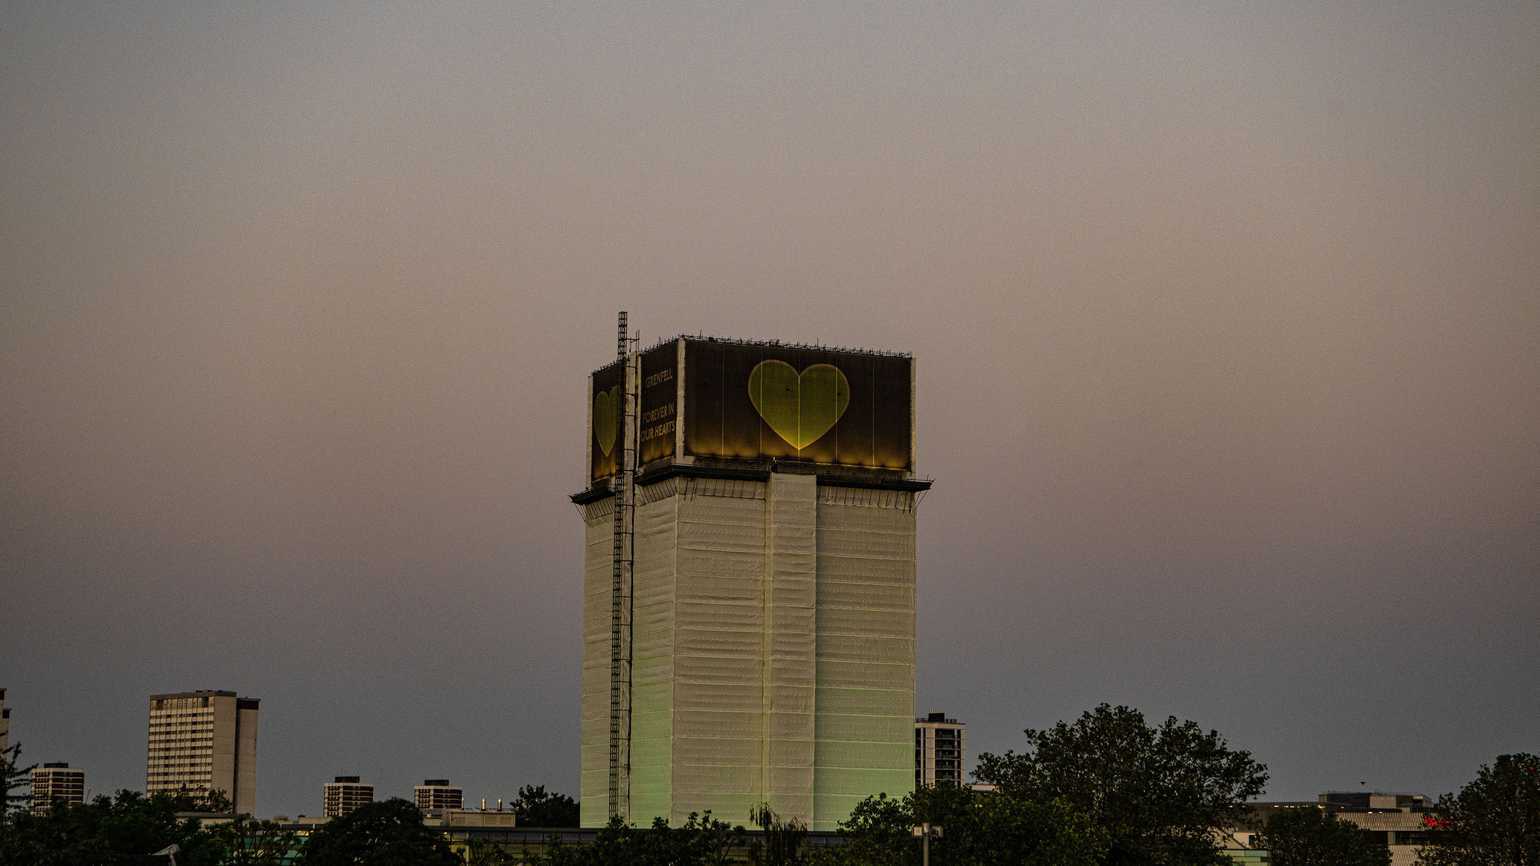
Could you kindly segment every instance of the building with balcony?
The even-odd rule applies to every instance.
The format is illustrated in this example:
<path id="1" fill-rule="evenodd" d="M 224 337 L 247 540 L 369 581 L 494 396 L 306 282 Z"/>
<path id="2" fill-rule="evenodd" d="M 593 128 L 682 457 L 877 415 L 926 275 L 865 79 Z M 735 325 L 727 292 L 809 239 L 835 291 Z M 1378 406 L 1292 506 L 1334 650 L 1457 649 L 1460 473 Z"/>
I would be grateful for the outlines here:
<path id="1" fill-rule="evenodd" d="M 915 743 L 915 789 L 940 785 L 963 786 L 965 773 L 966 725 L 940 712 L 932 712 L 925 717 L 916 719 L 914 727 Z"/>

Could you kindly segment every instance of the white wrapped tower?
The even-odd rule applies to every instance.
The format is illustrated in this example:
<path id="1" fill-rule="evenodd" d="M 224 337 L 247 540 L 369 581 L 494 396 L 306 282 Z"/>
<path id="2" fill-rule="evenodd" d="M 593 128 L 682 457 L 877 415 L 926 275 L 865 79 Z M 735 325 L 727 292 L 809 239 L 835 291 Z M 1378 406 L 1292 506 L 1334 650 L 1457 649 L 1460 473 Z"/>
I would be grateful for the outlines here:
<path id="1" fill-rule="evenodd" d="M 602 825 L 614 813 L 637 825 L 707 811 L 736 824 L 760 803 L 816 829 L 833 829 L 863 797 L 879 793 L 901 795 L 912 789 L 915 638 L 915 504 L 928 485 L 913 470 L 913 359 L 905 355 L 679 337 L 600 370 L 591 376 L 587 490 L 574 496 L 585 522 L 581 804 L 584 826 Z"/>

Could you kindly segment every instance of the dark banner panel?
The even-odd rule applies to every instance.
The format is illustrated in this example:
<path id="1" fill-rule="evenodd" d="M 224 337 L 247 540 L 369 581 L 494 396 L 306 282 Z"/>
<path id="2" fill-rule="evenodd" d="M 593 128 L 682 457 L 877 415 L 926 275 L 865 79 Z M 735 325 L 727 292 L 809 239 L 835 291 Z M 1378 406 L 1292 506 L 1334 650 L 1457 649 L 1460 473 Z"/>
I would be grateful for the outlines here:
<path id="1" fill-rule="evenodd" d="M 912 359 L 906 357 L 713 341 L 686 340 L 685 450 L 693 456 L 721 458 L 793 458 L 821 463 L 899 469 L 911 468 Z"/>
<path id="2" fill-rule="evenodd" d="M 677 340 L 655 347 L 641 355 L 641 386 L 639 463 L 643 465 L 651 461 L 674 456 L 677 424 Z"/>
<path id="3" fill-rule="evenodd" d="M 591 420 L 589 441 L 591 474 L 589 480 L 594 481 L 613 475 L 617 468 L 617 462 L 621 457 L 619 436 L 623 410 L 623 366 L 617 362 L 595 372 L 591 378 L 590 411 Z"/>

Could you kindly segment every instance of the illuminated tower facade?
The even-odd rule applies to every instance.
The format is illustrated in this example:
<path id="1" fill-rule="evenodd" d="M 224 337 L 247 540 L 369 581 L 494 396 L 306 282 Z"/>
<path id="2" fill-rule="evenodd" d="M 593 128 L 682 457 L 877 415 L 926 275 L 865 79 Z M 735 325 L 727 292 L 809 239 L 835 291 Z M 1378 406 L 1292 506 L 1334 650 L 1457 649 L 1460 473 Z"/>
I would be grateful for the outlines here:
<path id="1" fill-rule="evenodd" d="M 760 803 L 816 829 L 833 829 L 861 799 L 880 792 L 901 796 L 914 786 L 916 502 L 929 485 L 914 472 L 914 361 L 909 355 L 682 336 L 637 353 L 621 337 L 617 361 L 589 379 L 589 434 L 585 451 L 586 490 L 573 496 L 585 523 L 581 807 L 584 826 L 600 826 L 614 813 L 637 825 L 706 811 L 738 823 Z"/>

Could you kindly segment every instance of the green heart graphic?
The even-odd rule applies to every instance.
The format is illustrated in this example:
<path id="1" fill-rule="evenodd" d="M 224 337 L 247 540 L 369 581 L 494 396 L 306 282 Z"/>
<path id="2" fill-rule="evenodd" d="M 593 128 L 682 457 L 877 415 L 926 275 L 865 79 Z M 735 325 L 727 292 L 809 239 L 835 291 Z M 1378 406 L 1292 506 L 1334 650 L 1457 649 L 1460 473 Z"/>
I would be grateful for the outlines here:
<path id="1" fill-rule="evenodd" d="M 850 398 L 849 383 L 844 373 L 832 364 L 811 364 L 799 374 L 791 365 L 779 360 L 767 360 L 753 367 L 748 379 L 749 396 L 756 410 L 776 434 L 799 451 L 814 443 L 834 426 L 846 411 Z"/>
<path id="2" fill-rule="evenodd" d="M 619 407 L 619 386 L 613 386 L 607 391 L 600 391 L 595 394 L 593 400 L 593 435 L 602 454 L 608 456 L 613 449 L 616 440 L 617 426 L 617 415 Z"/>

